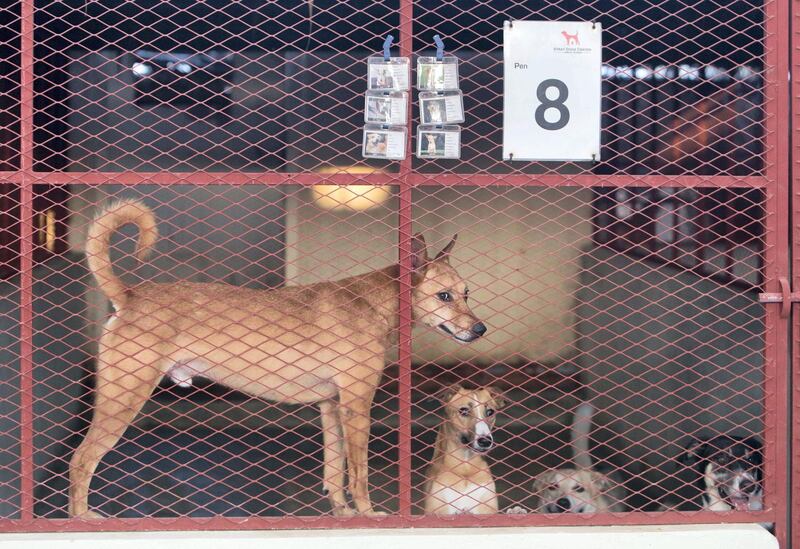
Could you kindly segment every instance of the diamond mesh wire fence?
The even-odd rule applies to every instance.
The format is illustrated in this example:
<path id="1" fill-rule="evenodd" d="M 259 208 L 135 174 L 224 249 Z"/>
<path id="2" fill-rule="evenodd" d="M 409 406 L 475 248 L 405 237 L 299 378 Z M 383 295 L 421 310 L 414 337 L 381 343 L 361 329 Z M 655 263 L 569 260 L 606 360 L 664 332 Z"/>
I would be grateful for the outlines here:
<path id="1" fill-rule="evenodd" d="M 781 522 L 786 507 L 779 408 L 785 398 L 776 313 L 758 302 L 758 293 L 774 289 L 786 222 L 775 207 L 781 195 L 779 108 L 780 40 L 789 34 L 777 2 L 692 0 L 591 2 L 255 2 L 75 1 L 10 3 L 0 26 L 0 171 L 0 441 L 0 522 L 6 530 L 675 523 L 694 522 Z M 504 20 L 601 21 L 603 28 L 601 158 L 596 162 L 509 162 L 501 160 L 503 95 L 502 26 Z M 433 55 L 432 34 L 440 33 L 459 62 L 465 114 L 459 160 L 374 160 L 361 157 L 367 57 L 376 53 L 388 33 L 398 33 L 401 55 Z M 150 257 L 136 257 L 140 240 L 153 245 Z M 420 122 L 415 100 L 409 122 Z"/>

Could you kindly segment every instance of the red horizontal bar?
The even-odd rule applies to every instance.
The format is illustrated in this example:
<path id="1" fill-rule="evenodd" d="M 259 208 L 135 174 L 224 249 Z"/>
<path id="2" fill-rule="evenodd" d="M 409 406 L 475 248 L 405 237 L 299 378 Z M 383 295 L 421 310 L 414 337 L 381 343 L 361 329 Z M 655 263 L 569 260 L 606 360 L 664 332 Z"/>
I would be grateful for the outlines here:
<path id="1" fill-rule="evenodd" d="M 84 184 L 91 185 L 114 184 L 131 185 L 144 184 L 167 185 L 181 184 L 200 185 L 248 184 L 269 185 L 295 184 L 300 185 L 334 184 L 339 185 L 398 185 L 403 176 L 398 173 L 374 173 L 362 174 L 342 173 L 324 174 L 308 172 L 296 173 L 262 172 L 37 172 L 33 174 L 36 183 L 51 184 Z M 406 176 L 412 186 L 532 186 L 553 187 L 566 186 L 589 187 L 674 187 L 697 188 L 767 188 L 772 181 L 763 176 L 634 175 L 616 174 L 607 175 L 587 174 L 453 174 L 427 174 L 413 173 Z M 21 180 L 20 172 L 0 172 L 0 180 L 13 183 Z"/>
<path id="2" fill-rule="evenodd" d="M 186 517 L 121 519 L 113 518 L 97 521 L 37 518 L 29 521 L 0 519 L 0 532 L 68 532 L 161 530 L 166 531 L 182 530 L 311 529 L 353 528 L 466 527 L 549 526 L 597 526 L 687 524 L 705 524 L 775 522 L 775 513 L 767 511 L 762 513 L 732 512 L 726 513 L 704 512 L 671 512 L 655 513 L 639 512 L 587 515 L 573 513 L 512 515 L 503 514 L 491 515 L 462 515 L 446 516 L 424 515 L 405 516 L 393 515 L 373 518 L 361 517 L 338 518 L 330 516 L 306 517 L 295 516 L 275 517 L 249 517 L 245 518 L 225 517 L 195 518 Z"/>
<path id="3" fill-rule="evenodd" d="M 442 186 L 450 185 L 501 186 L 534 186 L 553 187 L 566 186 L 589 187 L 642 187 L 731 188 L 735 187 L 758 188 L 768 187 L 769 181 L 763 176 L 743 176 L 641 175 L 611 174 L 607 175 L 589 174 L 479 174 L 420 174 L 416 173 L 410 176 L 411 182 L 417 186 L 427 185 Z"/>
<path id="4" fill-rule="evenodd" d="M 59 172 L 35 173 L 36 183 L 59 184 L 82 184 L 93 185 L 112 184 L 131 185 L 144 184 L 167 185 L 183 184 L 194 185 L 250 185 L 281 185 L 285 184 L 308 185 L 328 184 L 349 185 L 357 184 L 378 185 L 397 185 L 399 180 L 400 174 L 376 173 L 363 174 L 341 173 L 324 174 L 305 172 L 301 173 L 255 172 L 128 172 Z"/>

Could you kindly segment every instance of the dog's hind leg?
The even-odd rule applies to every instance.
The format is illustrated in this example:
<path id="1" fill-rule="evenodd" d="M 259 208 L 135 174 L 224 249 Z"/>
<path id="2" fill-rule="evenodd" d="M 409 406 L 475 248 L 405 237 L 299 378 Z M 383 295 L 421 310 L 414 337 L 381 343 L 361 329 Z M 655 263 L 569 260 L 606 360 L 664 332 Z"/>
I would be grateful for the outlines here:
<path id="1" fill-rule="evenodd" d="M 355 514 L 346 501 L 345 490 L 345 451 L 342 433 L 342 427 L 339 419 L 336 401 L 327 400 L 319 403 L 323 436 L 324 472 L 323 486 L 324 492 L 328 495 L 334 515 L 339 516 L 350 516 Z"/>
<path id="2" fill-rule="evenodd" d="M 154 357 L 155 353 L 149 349 L 140 352 L 134 357 L 120 357 L 119 353 L 113 352 L 101 353 L 98 362 L 98 370 L 96 378 L 95 403 L 92 423 L 86 436 L 72 457 L 70 464 L 69 513 L 70 517 L 93 518 L 101 517 L 88 509 L 88 495 L 91 479 L 98 465 L 106 453 L 116 444 L 150 396 L 161 376 L 156 367 L 156 360 L 144 361 L 140 359 Z M 104 355 L 108 358 L 119 359 L 114 362 L 102 359 Z"/>
<path id="3" fill-rule="evenodd" d="M 374 512 L 370 500 L 368 489 L 368 443 L 370 427 L 370 411 L 374 395 L 382 372 L 379 368 L 374 368 L 357 378 L 352 375 L 342 375 L 337 382 L 339 386 L 340 400 L 339 413 L 345 438 L 348 478 L 350 490 L 357 510 L 360 514 L 369 515 L 382 514 Z"/>

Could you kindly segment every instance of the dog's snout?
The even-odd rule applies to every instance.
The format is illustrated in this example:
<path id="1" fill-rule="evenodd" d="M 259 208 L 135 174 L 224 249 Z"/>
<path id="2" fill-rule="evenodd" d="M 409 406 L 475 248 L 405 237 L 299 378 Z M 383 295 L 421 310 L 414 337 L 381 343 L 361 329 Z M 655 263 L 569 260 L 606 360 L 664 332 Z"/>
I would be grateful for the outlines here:
<path id="1" fill-rule="evenodd" d="M 559 512 L 569 511 L 571 506 L 570 504 L 570 500 L 567 498 L 562 498 L 558 499 L 556 503 L 557 503 Z"/>
<path id="2" fill-rule="evenodd" d="M 491 435 L 486 436 L 477 437 L 476 441 L 477 445 L 481 448 L 490 448 L 493 444 L 493 439 Z"/>
<path id="3" fill-rule="evenodd" d="M 482 336 L 486 333 L 487 329 L 485 325 L 481 322 L 477 322 L 477 323 L 473 325 L 472 330 L 477 336 Z"/>

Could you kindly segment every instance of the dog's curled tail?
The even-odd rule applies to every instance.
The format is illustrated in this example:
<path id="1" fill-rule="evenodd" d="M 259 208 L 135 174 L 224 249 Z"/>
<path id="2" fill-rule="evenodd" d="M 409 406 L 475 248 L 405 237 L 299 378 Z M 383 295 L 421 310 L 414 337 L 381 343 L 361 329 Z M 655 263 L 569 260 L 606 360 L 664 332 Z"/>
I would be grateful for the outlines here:
<path id="1" fill-rule="evenodd" d="M 595 411 L 594 407 L 588 402 L 583 402 L 575 410 L 573 417 L 573 422 L 571 428 L 571 441 L 573 453 L 573 461 L 576 467 L 582 469 L 588 469 L 592 468 L 592 463 L 589 445 L 593 416 Z"/>
<path id="2" fill-rule="evenodd" d="M 111 301 L 117 311 L 123 307 L 127 299 L 127 289 L 120 279 L 114 274 L 110 256 L 110 242 L 112 234 L 125 224 L 133 223 L 140 229 L 136 253 L 137 259 L 144 260 L 155 243 L 158 235 L 155 217 L 152 211 L 143 203 L 135 200 L 127 199 L 110 203 L 97 213 L 88 231 L 86 249 L 88 265 L 100 288 Z"/>

